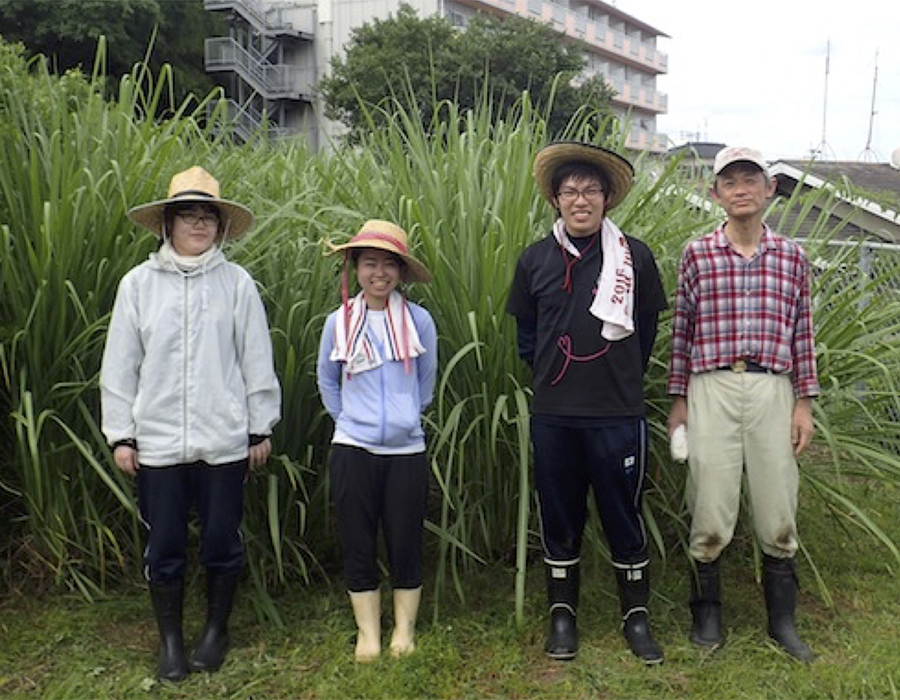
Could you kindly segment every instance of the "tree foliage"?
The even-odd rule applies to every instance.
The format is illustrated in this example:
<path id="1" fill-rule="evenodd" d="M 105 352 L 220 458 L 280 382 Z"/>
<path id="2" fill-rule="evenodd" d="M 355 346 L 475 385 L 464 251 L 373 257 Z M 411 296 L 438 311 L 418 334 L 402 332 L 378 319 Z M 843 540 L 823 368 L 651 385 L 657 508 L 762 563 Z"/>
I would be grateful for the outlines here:
<path id="1" fill-rule="evenodd" d="M 371 123 L 394 112 L 391 104 L 414 108 L 424 124 L 430 124 L 442 102 L 453 102 L 465 113 L 487 99 L 499 114 L 528 90 L 535 104 L 546 111 L 549 131 L 559 133 L 579 109 L 596 110 L 598 125 L 609 112 L 608 103 L 614 93 L 600 77 L 579 82 L 575 79 L 586 64 L 578 46 L 561 41 L 559 34 L 544 24 L 514 16 L 501 18 L 481 13 L 472 18 L 464 31 L 456 30 L 446 18 L 434 16 L 421 19 L 410 5 L 402 4 L 396 15 L 362 25 L 353 32 L 344 57 L 336 56 L 331 63 L 332 75 L 321 80 L 319 88 L 326 105 L 326 116 L 347 126 L 355 137 L 378 124 Z M 405 87 L 404 94 L 395 94 L 398 83 Z"/>
<path id="2" fill-rule="evenodd" d="M 215 85 L 204 69 L 204 38 L 213 34 L 220 19 L 204 9 L 203 0 L 182 0 L 175 2 L 160 0 L 0 0 L 0 35 L 8 42 L 19 42 L 25 46 L 30 56 L 45 55 L 59 74 L 77 68 L 90 75 L 100 38 L 105 37 L 108 48 L 103 73 L 113 81 L 129 73 L 142 60 L 153 42 L 149 65 L 156 71 L 166 62 L 174 67 L 176 103 L 189 94 L 204 95 Z"/>

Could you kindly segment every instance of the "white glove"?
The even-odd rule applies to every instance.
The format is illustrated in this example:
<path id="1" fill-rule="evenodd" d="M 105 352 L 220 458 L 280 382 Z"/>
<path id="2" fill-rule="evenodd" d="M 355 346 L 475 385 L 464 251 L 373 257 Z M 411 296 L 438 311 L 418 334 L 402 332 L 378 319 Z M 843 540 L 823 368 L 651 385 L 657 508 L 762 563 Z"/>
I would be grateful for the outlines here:
<path id="1" fill-rule="evenodd" d="M 687 460 L 688 454 L 688 448 L 686 426 L 681 423 L 673 432 L 670 439 L 670 453 L 673 460 L 677 462 L 683 462 Z"/>

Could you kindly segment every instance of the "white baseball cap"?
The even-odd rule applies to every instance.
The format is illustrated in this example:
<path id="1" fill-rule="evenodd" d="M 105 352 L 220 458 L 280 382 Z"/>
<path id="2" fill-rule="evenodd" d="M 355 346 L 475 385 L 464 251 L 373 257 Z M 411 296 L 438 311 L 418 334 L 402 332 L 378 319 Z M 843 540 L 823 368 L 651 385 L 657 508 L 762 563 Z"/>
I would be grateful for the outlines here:
<path id="1" fill-rule="evenodd" d="M 719 175 L 725 168 L 734 163 L 739 162 L 747 162 L 755 165 L 760 168 L 767 177 L 769 175 L 767 162 L 760 151 L 751 147 L 737 146 L 730 146 L 722 149 L 716 154 L 714 162 L 714 174 Z"/>

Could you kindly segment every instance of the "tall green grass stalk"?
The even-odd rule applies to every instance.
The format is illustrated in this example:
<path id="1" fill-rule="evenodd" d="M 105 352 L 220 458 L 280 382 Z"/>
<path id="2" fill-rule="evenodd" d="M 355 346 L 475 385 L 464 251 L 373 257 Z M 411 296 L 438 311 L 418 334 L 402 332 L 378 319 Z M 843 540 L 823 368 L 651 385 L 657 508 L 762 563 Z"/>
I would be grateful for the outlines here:
<path id="1" fill-rule="evenodd" d="M 168 69 L 155 76 L 140 66 L 120 83 L 116 101 L 104 101 L 98 77 L 52 76 L 40 62 L 29 65 L 0 43 L 0 398 L 8 407 L 11 453 L 0 466 L 4 497 L 17 516 L 8 546 L 32 553 L 34 563 L 24 567 L 89 596 L 138 576 L 143 538 L 134 507 L 133 483 L 116 470 L 99 431 L 97 374 L 118 279 L 152 250 L 155 241 L 126 221 L 128 207 L 162 197 L 171 174 L 197 162 L 216 174 L 226 197 L 246 203 L 257 215 L 256 229 L 226 252 L 255 276 L 266 304 L 283 396 L 282 419 L 276 430 L 274 457 L 247 483 L 245 529 L 254 604 L 260 616 L 281 623 L 276 594 L 318 578 L 340 578 L 325 464 L 332 427 L 316 392 L 315 361 L 324 317 L 339 304 L 340 261 L 324 257 L 321 239 L 346 240 L 369 218 L 388 218 L 408 230 L 414 250 L 435 274 L 432 284 L 412 286 L 407 294 L 430 309 L 439 330 L 440 371 L 435 400 L 426 417 L 433 484 L 426 543 L 436 574 L 430 601 L 434 621 L 451 595 L 466 601 L 472 574 L 487 561 L 508 566 L 518 623 L 525 619 L 525 576 L 541 554 L 530 470 L 529 371 L 516 355 L 514 322 L 505 312 L 506 295 L 520 250 L 549 230 L 554 214 L 535 188 L 531 171 L 535 153 L 548 139 L 544 120 L 525 96 L 505 114 L 493 114 L 489 103 L 463 114 L 451 103 L 435 105 L 435 120 L 426 131 L 416 112 L 395 104 L 387 124 L 352 144 L 335 143 L 328 153 L 310 153 L 301 141 L 271 143 L 264 134 L 246 144 L 232 142 L 217 93 L 185 102 L 163 120 L 147 120 L 172 91 Z M 803 498 L 821 498 L 849 531 L 862 532 L 899 562 L 897 546 L 845 487 L 858 477 L 895 482 L 900 478 L 897 383 L 900 343 L 896 274 L 868 277 L 856 273 L 860 248 L 832 244 L 844 224 L 818 215 L 815 203 L 834 210 L 832 195 L 802 194 L 799 187 L 792 198 L 772 204 L 790 236 L 802 220 L 815 222 L 806 246 L 816 263 L 815 310 L 823 394 L 816 405 L 815 461 L 802 460 Z M 680 254 L 686 240 L 711 230 L 721 215 L 694 183 L 682 180 L 676 162 L 632 153 L 637 173 L 634 189 L 613 215 L 617 225 L 651 245 L 671 299 Z M 688 522 L 683 500 L 684 470 L 669 461 L 665 425 L 669 404 L 665 391 L 671 317 L 664 313 L 646 382 L 652 443 L 646 514 L 656 554 L 663 565 L 683 547 Z M 627 125 L 586 114 L 575 115 L 564 137 L 588 140 L 622 151 Z M 607 556 L 605 543 L 593 519 L 585 547 L 599 562 Z M 827 603 L 827 578 L 820 577 L 820 590 Z"/>

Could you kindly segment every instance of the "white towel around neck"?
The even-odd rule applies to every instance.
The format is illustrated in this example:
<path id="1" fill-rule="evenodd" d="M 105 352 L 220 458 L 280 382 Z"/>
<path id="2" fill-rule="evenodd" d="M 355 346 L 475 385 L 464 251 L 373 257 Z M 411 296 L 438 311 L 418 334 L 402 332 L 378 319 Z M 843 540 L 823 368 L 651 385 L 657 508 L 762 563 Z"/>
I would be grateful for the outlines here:
<path id="1" fill-rule="evenodd" d="M 426 351 L 420 340 L 405 298 L 397 291 L 390 293 L 384 315 L 386 332 L 383 345 L 384 357 L 379 349 L 378 343 L 373 342 L 368 333 L 368 309 L 362 291 L 349 302 L 349 327 L 344 309 L 339 309 L 335 325 L 334 346 L 330 354 L 331 361 L 346 362 L 348 372 L 355 374 L 377 368 L 382 365 L 385 360 L 404 361 L 417 357 Z"/>
<path id="2" fill-rule="evenodd" d="M 603 262 L 597 282 L 597 290 L 589 310 L 591 314 L 602 321 L 601 336 L 608 341 L 622 340 L 634 333 L 633 309 L 634 291 L 634 272 L 632 254 L 626 238 L 619 228 L 608 218 L 604 218 L 600 231 Z M 566 234 L 563 219 L 559 218 L 554 224 L 553 233 L 558 243 L 571 254 L 580 258 L 581 253 Z"/>

